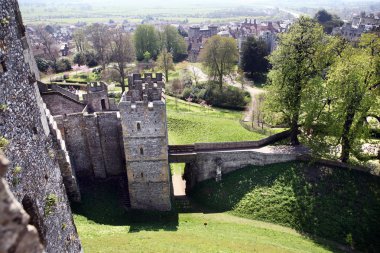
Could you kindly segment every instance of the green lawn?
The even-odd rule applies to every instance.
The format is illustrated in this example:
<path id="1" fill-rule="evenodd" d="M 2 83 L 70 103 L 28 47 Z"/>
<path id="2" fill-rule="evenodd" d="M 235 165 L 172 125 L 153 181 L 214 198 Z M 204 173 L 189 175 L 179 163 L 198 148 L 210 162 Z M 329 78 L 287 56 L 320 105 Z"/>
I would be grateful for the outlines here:
<path id="1" fill-rule="evenodd" d="M 175 105 L 175 99 L 171 97 L 167 96 L 166 102 L 167 104 L 168 129 L 169 135 L 169 144 L 190 144 L 204 142 L 224 142 L 239 141 L 258 140 L 266 137 L 267 136 L 254 132 L 250 132 L 242 127 L 239 122 L 239 121 L 243 112 L 211 108 L 206 108 L 196 104 L 186 102 L 178 99 L 177 108 Z"/>
<path id="2" fill-rule="evenodd" d="M 224 176 L 222 181 L 218 183 L 212 180 L 201 183 L 193 193 L 193 197 L 200 203 L 216 211 L 228 211 L 235 215 L 251 219 L 267 221 L 291 227 L 297 230 L 345 244 L 353 246 L 364 251 L 375 252 L 380 248 L 380 178 L 362 173 L 334 168 L 318 167 L 301 163 L 287 163 L 262 167 L 251 166 L 245 169 L 234 172 Z"/>
<path id="3" fill-rule="evenodd" d="M 314 242 L 291 229 L 267 223 L 237 217 L 224 213 L 179 213 L 174 212 L 165 214 L 143 213 L 129 213 L 120 208 L 119 203 L 116 182 L 109 181 L 108 183 L 98 184 L 91 186 L 82 187 L 82 204 L 73 206 L 75 223 L 85 252 L 92 253 L 142 252 L 147 253 L 152 252 L 156 253 L 179 252 L 258 252 L 331 252 L 328 247 Z"/>

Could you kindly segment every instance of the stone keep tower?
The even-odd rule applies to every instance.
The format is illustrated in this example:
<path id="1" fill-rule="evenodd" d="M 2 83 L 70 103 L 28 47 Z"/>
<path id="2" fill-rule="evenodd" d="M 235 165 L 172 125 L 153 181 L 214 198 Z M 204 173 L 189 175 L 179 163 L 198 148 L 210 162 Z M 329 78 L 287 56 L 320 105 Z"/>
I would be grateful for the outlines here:
<path id="1" fill-rule="evenodd" d="M 171 191 L 170 176 L 168 158 L 168 138 L 167 129 L 166 106 L 165 101 L 161 94 L 165 83 L 162 80 L 162 74 L 157 73 L 154 79 L 151 73 L 144 76 L 137 74 L 129 77 L 129 91 L 124 93 L 121 99 L 119 106 L 121 118 L 126 162 L 126 167 L 128 178 L 128 184 L 131 206 L 132 209 L 139 209 L 167 211 L 171 209 Z"/>

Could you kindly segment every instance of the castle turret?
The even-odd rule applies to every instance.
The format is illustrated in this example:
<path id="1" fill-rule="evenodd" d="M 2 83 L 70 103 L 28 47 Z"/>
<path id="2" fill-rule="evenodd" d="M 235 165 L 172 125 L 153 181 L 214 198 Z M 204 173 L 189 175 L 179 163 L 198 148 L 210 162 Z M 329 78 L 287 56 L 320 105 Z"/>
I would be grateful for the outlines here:
<path id="1" fill-rule="evenodd" d="M 170 173 L 168 159 L 168 140 L 167 129 L 166 108 L 165 101 L 162 97 L 162 90 L 164 86 L 162 79 L 162 74 L 156 74 L 155 79 L 150 73 L 143 76 L 135 74 L 129 78 L 129 91 L 124 93 L 119 105 L 123 134 L 126 162 L 126 167 L 128 178 L 128 184 L 131 206 L 132 209 L 154 210 L 167 211 L 171 209 L 171 196 Z"/>
<path id="2" fill-rule="evenodd" d="M 198 38 L 200 34 L 200 27 L 198 26 L 191 26 L 189 29 L 188 36 L 190 40 Z"/>
<path id="3" fill-rule="evenodd" d="M 92 113 L 93 112 L 95 112 L 106 111 L 110 109 L 110 105 L 108 95 L 108 89 L 106 84 L 102 82 L 96 82 L 88 84 L 87 89 L 87 94 L 83 94 L 83 99 L 84 101 L 88 106 L 87 110 Z"/>
<path id="4" fill-rule="evenodd" d="M 210 29 L 210 36 L 213 36 L 217 34 L 218 32 L 218 26 L 214 25 L 209 25 L 211 26 L 208 26 L 209 31 Z"/>

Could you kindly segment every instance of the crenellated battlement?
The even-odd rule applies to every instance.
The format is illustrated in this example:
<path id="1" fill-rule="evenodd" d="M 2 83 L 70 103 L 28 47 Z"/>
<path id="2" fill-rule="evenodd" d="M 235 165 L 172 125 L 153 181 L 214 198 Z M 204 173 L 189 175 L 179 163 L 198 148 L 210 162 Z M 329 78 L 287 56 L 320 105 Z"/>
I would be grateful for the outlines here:
<path id="1" fill-rule="evenodd" d="M 143 75 L 139 74 L 135 74 L 131 75 L 128 79 L 128 85 L 129 91 L 123 94 L 122 101 L 125 102 L 131 102 L 133 103 L 139 101 L 143 101 L 146 105 L 149 102 L 162 100 L 162 95 L 165 85 L 161 73 L 156 73 L 154 78 L 152 73 L 147 73 Z"/>
<path id="2" fill-rule="evenodd" d="M 87 85 L 87 93 L 99 92 L 103 91 L 108 92 L 108 90 L 107 85 L 103 82 L 92 82 Z"/>

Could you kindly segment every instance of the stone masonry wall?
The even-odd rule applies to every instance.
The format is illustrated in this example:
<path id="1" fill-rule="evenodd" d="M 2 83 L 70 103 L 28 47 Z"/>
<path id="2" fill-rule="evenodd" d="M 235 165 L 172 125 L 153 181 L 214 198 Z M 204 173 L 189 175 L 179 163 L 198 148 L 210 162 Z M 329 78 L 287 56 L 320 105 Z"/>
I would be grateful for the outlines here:
<path id="1" fill-rule="evenodd" d="M 197 183 L 210 179 L 217 178 L 217 170 L 219 169 L 222 175 L 245 167 L 251 165 L 257 165 L 262 166 L 270 164 L 280 163 L 297 160 L 299 156 L 308 151 L 304 150 L 298 151 L 290 150 L 286 150 L 286 148 L 281 149 L 281 146 L 277 147 L 271 147 L 267 146 L 259 149 L 243 150 L 222 151 L 206 152 L 200 152 L 196 153 L 194 162 L 187 164 L 185 169 L 186 191 L 190 191 Z"/>
<path id="2" fill-rule="evenodd" d="M 46 108 L 46 104 L 43 104 L 48 121 L 50 130 L 51 131 L 56 148 L 56 155 L 63 179 L 64 184 L 69 198 L 72 201 L 76 202 L 80 202 L 81 196 L 79 186 L 76 178 L 76 174 L 72 165 L 71 164 L 70 158 L 67 150 L 65 141 L 63 139 L 61 132 L 49 110 Z"/>
<path id="3" fill-rule="evenodd" d="M 123 149 L 120 117 L 118 112 L 101 112 L 92 114 L 82 113 L 68 114 L 54 117 L 66 143 L 67 149 L 76 172 L 81 176 L 95 176 L 95 178 L 105 178 L 109 176 L 118 176 L 125 172 L 124 150 Z"/>
<path id="4" fill-rule="evenodd" d="M 123 132 L 123 140 L 126 160 L 130 201 L 132 209 L 139 209 L 167 211 L 171 209 L 171 196 L 170 175 L 168 163 L 166 107 L 165 102 L 160 100 L 150 102 L 146 101 L 137 101 L 133 102 L 129 101 L 124 97 L 119 106 L 121 116 Z"/>
<path id="5" fill-rule="evenodd" d="M 41 99 L 37 91 L 37 84 L 38 74 L 25 34 L 25 29 L 22 22 L 17 1 L 13 0 L 0 0 L 0 66 L 0 102 L 3 106 L 0 112 L 0 135 L 10 141 L 4 151 L 10 162 L 9 169 L 5 177 L 10 186 L 11 191 L 27 212 L 31 219 L 30 223 L 36 227 L 42 242 L 47 252 L 81 252 L 81 246 L 73 220 L 60 169 L 57 162 L 48 127 L 46 117 L 41 106 Z"/>
<path id="6" fill-rule="evenodd" d="M 85 108 L 85 104 L 82 103 L 71 98 L 65 96 L 59 92 L 51 91 L 52 92 L 43 93 L 42 96 L 44 102 L 47 106 L 53 116 L 60 115 L 62 115 L 72 113 L 82 112 Z"/>

